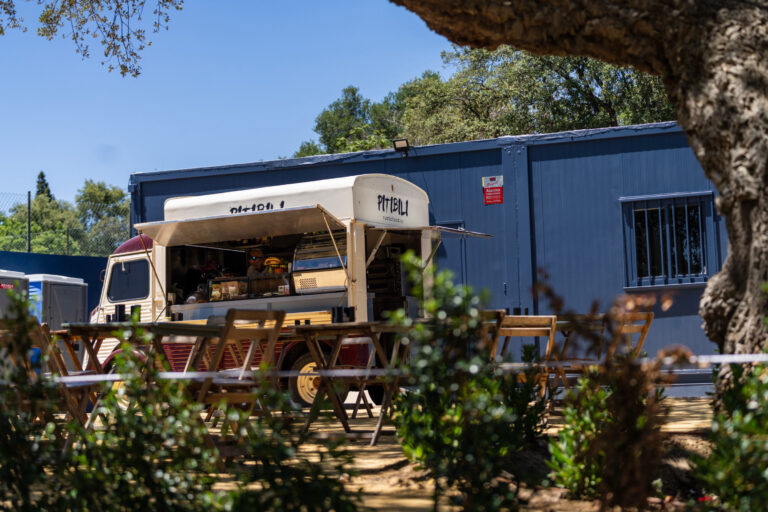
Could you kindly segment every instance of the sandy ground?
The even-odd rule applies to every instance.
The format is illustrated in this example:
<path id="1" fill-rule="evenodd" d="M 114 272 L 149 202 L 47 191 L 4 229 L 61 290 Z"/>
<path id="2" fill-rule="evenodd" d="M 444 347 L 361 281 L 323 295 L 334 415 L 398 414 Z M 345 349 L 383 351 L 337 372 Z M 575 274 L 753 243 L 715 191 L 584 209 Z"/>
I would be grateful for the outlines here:
<path id="1" fill-rule="evenodd" d="M 386 511 L 424 511 L 433 510 L 433 500 L 434 482 L 425 478 L 404 456 L 393 435 L 383 435 L 376 446 L 370 447 L 368 439 L 354 439 L 349 441 L 349 446 L 355 453 L 355 469 L 357 473 L 346 485 L 352 490 L 362 489 L 363 495 L 363 505 L 373 510 Z M 674 492 L 676 486 L 685 484 L 688 469 L 687 457 L 690 452 L 706 453 L 706 442 L 702 435 L 709 428 L 712 414 L 708 398 L 669 398 L 670 414 L 663 429 L 667 434 L 667 457 L 664 468 L 665 492 Z M 557 489 L 521 489 L 521 495 L 527 503 L 523 510 L 538 511 L 562 511 L 575 512 L 599 510 L 599 504 L 595 502 L 576 502 L 563 499 L 564 491 Z M 341 425 L 330 418 L 313 423 L 312 431 L 322 434 L 337 434 L 341 432 Z M 367 418 L 364 411 L 351 421 L 351 427 L 355 430 L 371 430 L 376 420 Z M 562 417 L 555 410 L 550 420 L 549 435 L 555 435 L 562 424 Z M 440 510 L 454 510 L 445 498 L 441 503 Z M 386 431 L 393 432 L 393 426 L 385 426 Z"/>

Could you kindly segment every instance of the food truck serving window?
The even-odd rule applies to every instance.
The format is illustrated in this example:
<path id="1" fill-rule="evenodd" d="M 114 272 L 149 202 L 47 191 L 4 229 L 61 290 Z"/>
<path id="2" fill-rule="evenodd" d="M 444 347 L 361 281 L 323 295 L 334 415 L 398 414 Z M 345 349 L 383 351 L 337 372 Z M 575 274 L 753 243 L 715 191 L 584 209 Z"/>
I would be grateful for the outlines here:
<path id="1" fill-rule="evenodd" d="M 118 262 L 113 265 L 108 290 L 108 297 L 111 302 L 118 302 L 130 300 L 143 299 L 147 297 L 149 293 L 149 265 L 146 259 L 132 261 Z"/>

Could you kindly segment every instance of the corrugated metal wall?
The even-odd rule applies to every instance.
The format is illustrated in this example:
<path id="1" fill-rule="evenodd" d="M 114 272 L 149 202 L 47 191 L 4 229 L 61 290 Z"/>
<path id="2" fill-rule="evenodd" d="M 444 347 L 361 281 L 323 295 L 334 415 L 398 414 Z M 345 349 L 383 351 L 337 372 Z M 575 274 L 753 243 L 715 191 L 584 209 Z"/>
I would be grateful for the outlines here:
<path id="1" fill-rule="evenodd" d="M 594 299 L 608 306 L 616 295 L 623 291 L 626 283 L 624 241 L 620 197 L 715 190 L 695 160 L 682 132 L 669 134 L 639 135 L 629 138 L 538 145 L 529 147 L 533 221 L 535 245 L 534 265 L 547 271 L 556 290 L 566 298 L 568 306 L 578 311 L 587 311 Z M 691 287 L 671 286 L 650 291 L 656 295 L 671 293 L 674 301 L 666 312 L 657 307 L 648 347 L 650 355 L 666 344 L 681 343 L 700 353 L 711 353 L 714 346 L 703 336 L 697 311 L 703 285 Z M 724 222 L 719 220 L 720 240 L 725 240 Z M 650 293 L 640 289 L 627 289 L 628 293 Z M 542 304 L 538 311 L 546 313 L 547 307 Z M 723 261 L 711 262 L 719 267 Z"/>
<path id="2" fill-rule="evenodd" d="M 222 167 L 131 175 L 132 223 L 163 219 L 163 201 L 170 197 L 201 194 L 375 172 L 398 175 L 423 188 L 431 198 L 431 222 L 494 234 L 491 240 L 446 240 L 438 255 L 438 263 L 452 269 L 461 281 L 491 292 L 491 307 L 543 313 L 548 309 L 534 300 L 530 291 L 540 268 L 548 273 L 557 292 L 565 297 L 569 308 L 585 312 L 594 299 L 607 307 L 616 295 L 626 291 L 624 239 L 620 198 L 628 196 L 712 190 L 678 126 L 670 123 L 523 137 L 507 137 L 491 140 L 413 148 L 406 158 L 389 150 Z M 696 312 L 702 286 L 689 288 L 667 287 L 676 295 L 672 308 L 665 312 L 659 309 L 646 346 L 650 354 L 668 343 L 683 343 L 699 353 L 711 353 L 714 346 L 704 338 Z M 482 177 L 498 175 L 504 178 L 504 204 L 483 205 Z M 725 227 L 719 220 L 720 260 L 725 256 Z"/>

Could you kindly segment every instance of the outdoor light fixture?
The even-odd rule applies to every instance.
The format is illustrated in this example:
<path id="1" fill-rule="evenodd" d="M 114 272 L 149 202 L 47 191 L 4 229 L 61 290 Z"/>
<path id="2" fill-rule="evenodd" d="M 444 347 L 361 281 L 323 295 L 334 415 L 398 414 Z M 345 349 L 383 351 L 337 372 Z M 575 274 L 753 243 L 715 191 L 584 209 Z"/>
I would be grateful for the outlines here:
<path id="1" fill-rule="evenodd" d="M 403 156 L 407 156 L 407 154 L 410 148 L 407 138 L 401 138 L 399 139 L 393 139 L 393 146 L 395 151 L 398 152 L 403 153 Z"/>

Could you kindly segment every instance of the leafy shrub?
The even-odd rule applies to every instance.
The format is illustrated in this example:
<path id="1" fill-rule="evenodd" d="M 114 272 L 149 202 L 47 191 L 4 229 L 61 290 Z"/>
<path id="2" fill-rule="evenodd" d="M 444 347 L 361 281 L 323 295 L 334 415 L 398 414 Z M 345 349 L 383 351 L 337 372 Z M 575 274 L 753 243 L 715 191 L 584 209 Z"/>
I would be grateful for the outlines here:
<path id="1" fill-rule="evenodd" d="M 202 406 L 191 401 L 183 382 L 158 378 L 159 357 L 153 352 L 137 354 L 127 342 L 116 360 L 117 373 L 127 376 L 122 387 L 109 387 L 94 412 L 105 416 L 107 423 L 86 431 L 80 424 L 71 424 L 70 428 L 80 441 L 73 445 L 72 464 L 59 476 L 71 485 L 63 500 L 67 508 L 106 510 L 161 510 L 172 511 L 214 509 L 224 506 L 222 496 L 215 495 L 212 489 L 217 451 L 206 444 L 207 429 L 200 417 Z M 149 335 L 138 329 L 134 335 L 137 340 L 147 342 Z"/>
<path id="2" fill-rule="evenodd" d="M 659 363 L 644 365 L 634 358 L 628 356 L 614 359 L 599 367 L 592 367 L 578 382 L 576 388 L 568 393 L 564 413 L 565 425 L 557 437 L 550 441 L 552 478 L 555 483 L 566 488 L 576 497 L 599 497 L 604 504 L 626 507 L 644 507 L 647 503 L 647 497 L 654 493 L 653 482 L 656 476 L 663 452 L 663 438 L 660 430 L 666 410 L 663 404 L 663 393 L 660 387 L 667 377 L 659 371 Z M 659 358 L 676 353 L 661 352 Z"/>
<path id="3" fill-rule="evenodd" d="M 550 440 L 552 479 L 555 484 L 565 487 L 573 497 L 597 497 L 606 505 L 641 508 L 647 505 L 647 497 L 655 493 L 653 485 L 663 453 L 663 437 L 660 430 L 666 410 L 663 401 L 663 387 L 671 376 L 661 371 L 661 363 L 644 363 L 634 356 L 631 339 L 622 335 L 619 328 L 622 315 L 639 307 L 653 306 L 654 298 L 640 296 L 620 297 L 601 321 L 605 332 L 596 332 L 593 326 L 599 306 L 595 302 L 586 318 L 564 310 L 564 302 L 546 282 L 544 275 L 537 288 L 558 318 L 584 319 L 575 323 L 571 341 L 573 350 L 579 342 L 586 343 L 580 350 L 584 353 L 604 357 L 606 345 L 613 348 L 613 356 L 598 366 L 591 367 L 567 395 L 564 411 L 565 425 L 557 437 Z M 658 353 L 657 362 L 666 357 L 676 358 L 687 355 L 684 349 L 674 348 Z"/>
<path id="4" fill-rule="evenodd" d="M 3 336 L 0 352 L 0 510 L 238 510 L 276 511 L 281 510 L 356 510 L 359 496 L 345 490 L 339 475 L 350 473 L 351 455 L 339 440 L 319 441 L 318 461 L 310 461 L 298 449 L 308 440 L 299 413 L 286 394 L 278 390 L 265 378 L 256 388 L 270 414 L 254 421 L 235 408 L 225 410 L 225 417 L 238 423 L 239 452 L 244 456 L 227 467 L 240 484 L 235 492 L 213 491 L 220 453 L 211 445 L 206 425 L 201 421 L 202 406 L 193 401 L 183 380 L 158 379 L 162 361 L 154 352 L 136 351 L 132 344 L 123 344 L 121 355 L 116 358 L 117 373 L 126 376 L 123 387 L 106 386 L 94 412 L 106 420 L 87 430 L 77 421 L 62 426 L 53 422 L 53 412 L 57 410 L 58 391 L 49 380 L 37 377 L 45 362 L 45 354 L 34 366 L 30 361 L 32 342 L 28 334 L 34 325 L 25 299 L 14 296 L 8 336 Z M 134 325 L 133 339 L 140 345 L 149 341 L 149 335 Z M 64 435 L 74 436 L 69 451 L 62 450 Z M 11 360 L 25 364 L 9 364 Z"/>
<path id="5" fill-rule="evenodd" d="M 45 469 L 58 465 L 61 461 L 60 439 L 63 429 L 53 421 L 56 399 L 56 389 L 38 375 L 45 368 L 46 354 L 41 354 L 37 362 L 32 363 L 33 343 L 29 334 L 36 321 L 29 315 L 29 303 L 23 295 L 11 291 L 8 315 L 4 318 L 6 331 L 0 338 L 0 510 L 36 510 L 49 508 L 56 495 L 55 484 L 45 473 Z"/>
<path id="6" fill-rule="evenodd" d="M 569 392 L 566 406 L 563 411 L 564 426 L 556 438 L 551 439 L 549 446 L 552 458 L 549 465 L 553 471 L 551 477 L 556 485 L 568 489 L 572 496 L 589 498 L 598 496 L 598 489 L 602 482 L 602 468 L 604 464 L 605 454 L 596 448 L 596 440 L 604 433 L 606 426 L 612 419 L 607 407 L 607 398 L 611 392 L 597 385 L 595 375 L 588 375 L 579 379 L 576 387 Z"/>
<path id="7" fill-rule="evenodd" d="M 420 464 L 435 481 L 435 503 L 442 492 L 441 482 L 450 487 L 455 485 L 461 494 L 463 507 L 468 510 L 491 510 L 514 504 L 515 496 L 509 487 L 506 470 L 510 467 L 514 456 L 540 433 L 545 409 L 544 400 L 539 396 L 538 381 L 533 375 L 519 383 L 516 375 L 502 373 L 483 347 L 481 301 L 468 287 L 455 285 L 449 272 L 442 271 L 436 275 L 430 297 L 422 301 L 427 322 L 413 323 L 402 310 L 393 315 L 392 321 L 410 327 L 403 342 L 412 344 L 411 357 L 407 371 L 416 387 L 398 396 L 394 405 L 393 418 L 405 454 Z M 403 258 L 410 272 L 415 294 L 423 298 L 422 263 L 410 253 Z M 533 351 L 528 351 L 529 359 L 533 359 Z"/>
<path id="8" fill-rule="evenodd" d="M 710 436 L 713 448 L 711 454 L 706 458 L 695 459 L 696 473 L 705 490 L 717 496 L 723 509 L 737 511 L 750 511 L 763 509 L 768 502 L 768 366 L 760 364 L 750 368 L 732 364 L 733 384 L 721 394 L 722 409 L 714 415 Z"/>
<path id="9" fill-rule="evenodd" d="M 242 413 L 231 408 L 227 413 L 228 418 L 240 424 L 238 435 L 240 450 L 248 455 L 244 458 L 234 460 L 230 469 L 237 476 L 241 485 L 239 491 L 232 496 L 232 509 L 239 511 L 326 511 L 349 512 L 357 510 L 360 499 L 360 494 L 345 489 L 341 476 L 351 474 L 352 453 L 345 449 L 346 440 L 342 437 L 325 440 L 311 438 L 304 428 L 305 419 L 300 408 L 292 401 L 287 393 L 277 389 L 266 377 L 256 389 L 262 398 L 260 403 L 269 410 L 270 414 L 247 420 Z M 312 443 L 312 454 L 318 461 L 310 461 L 300 448 L 308 443 Z"/>

